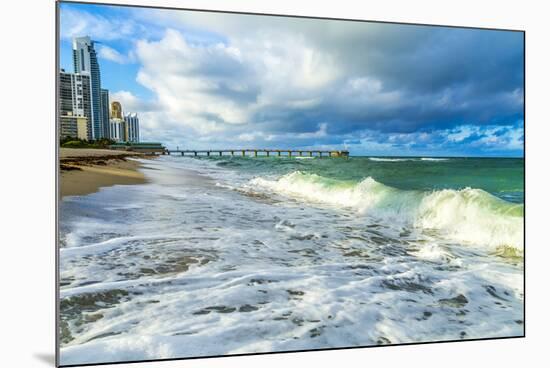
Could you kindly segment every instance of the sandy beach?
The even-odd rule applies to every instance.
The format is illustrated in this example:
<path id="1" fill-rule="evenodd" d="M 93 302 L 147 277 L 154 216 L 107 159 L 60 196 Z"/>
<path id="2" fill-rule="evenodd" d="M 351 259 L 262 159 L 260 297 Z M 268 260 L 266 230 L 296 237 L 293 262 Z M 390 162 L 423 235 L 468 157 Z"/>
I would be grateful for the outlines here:
<path id="1" fill-rule="evenodd" d="M 117 151 L 102 149 L 82 149 L 60 148 L 60 191 L 61 197 L 73 195 L 83 195 L 93 193 L 97 191 L 102 187 L 117 185 L 122 185 L 139 184 L 147 182 L 145 176 L 137 170 L 142 165 L 131 158 L 148 157 L 142 153 Z"/>

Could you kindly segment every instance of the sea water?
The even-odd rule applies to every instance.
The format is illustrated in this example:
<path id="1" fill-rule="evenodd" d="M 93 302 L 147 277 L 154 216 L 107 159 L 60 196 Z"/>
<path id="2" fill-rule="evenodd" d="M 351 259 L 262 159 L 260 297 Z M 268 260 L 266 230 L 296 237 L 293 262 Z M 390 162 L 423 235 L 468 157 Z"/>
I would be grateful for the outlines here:
<path id="1" fill-rule="evenodd" d="M 388 158 L 364 157 L 309 159 L 273 157 L 189 157 L 163 156 L 153 160 L 143 160 L 143 172 L 150 180 L 148 184 L 104 188 L 91 195 L 66 197 L 60 204 L 60 313 L 61 364 L 70 364 L 188 357 L 513 336 L 523 336 L 524 163 L 522 159 L 426 158 Z"/>

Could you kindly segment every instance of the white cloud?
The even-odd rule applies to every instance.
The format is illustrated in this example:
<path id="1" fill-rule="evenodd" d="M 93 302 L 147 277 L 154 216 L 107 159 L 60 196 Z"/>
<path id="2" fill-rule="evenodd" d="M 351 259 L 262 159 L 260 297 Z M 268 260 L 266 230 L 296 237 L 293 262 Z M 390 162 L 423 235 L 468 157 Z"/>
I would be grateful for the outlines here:
<path id="1" fill-rule="evenodd" d="M 491 125 L 485 126 L 463 125 L 451 130 L 447 130 L 442 133 L 447 142 L 465 144 L 474 147 L 482 147 L 487 150 L 519 150 L 523 149 L 524 139 L 524 131 L 522 121 L 514 125 Z M 470 139 L 470 143 L 465 141 Z"/>
<path id="2" fill-rule="evenodd" d="M 124 18 L 104 17 L 100 15 L 94 14 L 84 11 L 80 11 L 67 7 L 62 9 L 62 14 L 60 26 L 61 30 L 61 37 L 68 39 L 79 36 L 88 35 L 95 40 L 111 40 L 127 38 L 138 33 L 143 36 L 146 31 L 144 27 L 137 25 L 132 19 Z"/>
<path id="3" fill-rule="evenodd" d="M 141 113 L 148 112 L 159 112 L 161 109 L 161 105 L 157 102 L 149 100 L 143 100 L 139 98 L 130 92 L 129 91 L 121 90 L 122 91 L 110 92 L 110 102 L 116 101 L 120 102 L 125 113 L 130 112 L 137 112 Z"/>
<path id="4" fill-rule="evenodd" d="M 129 58 L 123 55 L 113 48 L 110 47 L 105 45 L 98 45 L 98 56 L 101 58 L 115 62 L 120 64 L 124 64 L 128 62 Z"/>
<path id="5" fill-rule="evenodd" d="M 197 46 L 189 45 L 180 33 L 169 29 L 164 38 L 157 42 L 140 41 L 137 45 L 136 55 L 143 66 L 137 75 L 139 82 L 156 93 L 159 100 L 163 101 L 168 113 L 173 120 L 206 132 L 216 130 L 221 123 L 237 124 L 246 122 L 248 117 L 246 108 L 241 107 L 239 103 L 216 93 L 223 87 L 238 92 L 246 89 L 248 85 L 241 85 L 231 84 L 232 74 L 238 71 L 240 63 L 238 50 L 220 44 L 204 46 Z M 209 71 L 214 72 L 214 76 L 208 76 Z M 215 71 L 218 67 L 226 70 Z"/>
<path id="6" fill-rule="evenodd" d="M 484 146 L 487 150 L 519 150 L 523 149 L 524 139 L 523 124 L 519 126 L 510 126 L 490 127 L 485 130 L 483 136 L 473 144 L 480 146 Z"/>
<path id="7" fill-rule="evenodd" d="M 285 106 L 296 109 L 312 108 L 322 101 L 320 94 L 324 87 L 336 79 L 338 72 L 330 57 L 306 45 L 305 41 L 299 38 L 271 37 L 268 43 L 261 40 L 236 40 L 230 44 L 219 43 L 211 44 L 190 44 L 181 32 L 174 30 L 168 30 L 160 41 L 138 41 L 135 54 L 142 66 L 138 74 L 138 82 L 155 92 L 159 101 L 162 101 L 171 120 L 195 129 L 202 134 L 229 129 L 231 125 L 239 125 L 251 123 L 255 113 L 264 108 L 280 106 Z"/>
<path id="8" fill-rule="evenodd" d="M 507 137 L 508 141 L 506 147 L 507 149 L 516 150 L 523 150 L 524 144 L 524 129 L 522 124 L 520 127 L 517 127 L 509 131 L 508 130 Z"/>
<path id="9" fill-rule="evenodd" d="M 475 127 L 469 126 L 460 126 L 448 133 L 446 137 L 448 141 L 455 142 L 460 142 L 469 137 L 475 132 Z"/>

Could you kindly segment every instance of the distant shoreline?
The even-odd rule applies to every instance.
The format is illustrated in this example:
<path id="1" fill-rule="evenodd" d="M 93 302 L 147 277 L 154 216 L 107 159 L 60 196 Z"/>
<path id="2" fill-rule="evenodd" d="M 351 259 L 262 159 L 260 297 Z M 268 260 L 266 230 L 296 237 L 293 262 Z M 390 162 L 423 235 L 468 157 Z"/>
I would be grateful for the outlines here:
<path id="1" fill-rule="evenodd" d="M 106 187 L 116 185 L 123 185 L 142 184 L 148 181 L 143 173 L 137 170 L 143 165 L 131 158 L 148 158 L 149 156 L 142 153 L 121 151 L 117 151 L 102 149 L 84 149 L 60 148 L 59 154 L 60 166 L 60 192 L 61 198 L 73 195 L 84 195 L 97 192 L 102 187 Z"/>

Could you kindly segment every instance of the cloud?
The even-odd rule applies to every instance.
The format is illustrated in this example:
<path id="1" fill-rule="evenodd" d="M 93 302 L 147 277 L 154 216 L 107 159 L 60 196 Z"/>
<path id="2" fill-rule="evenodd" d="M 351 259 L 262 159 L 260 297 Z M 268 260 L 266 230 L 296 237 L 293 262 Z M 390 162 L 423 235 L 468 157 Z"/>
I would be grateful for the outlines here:
<path id="1" fill-rule="evenodd" d="M 417 132 L 393 134 L 369 130 L 360 133 L 358 138 L 344 138 L 346 148 L 352 150 L 355 154 L 376 155 L 397 155 L 401 156 L 414 155 L 459 156 L 467 156 L 471 155 L 480 156 L 503 156 L 512 155 L 519 156 L 523 155 L 524 135 L 524 125 L 522 120 L 513 124 L 507 125 L 493 125 L 485 126 L 463 125 L 450 129 L 435 130 L 430 132 Z"/>
<path id="2" fill-rule="evenodd" d="M 253 86 L 243 81 L 246 76 L 238 49 L 221 44 L 198 46 L 189 44 L 179 32 L 167 29 L 165 36 L 159 41 L 141 41 L 137 42 L 136 55 L 142 65 L 137 77 L 140 83 L 154 92 L 159 100 L 163 102 L 168 114 L 183 125 L 192 126 L 198 131 L 209 132 L 220 129 L 223 124 L 241 124 L 249 120 L 247 107 L 254 95 Z"/>
<path id="3" fill-rule="evenodd" d="M 124 64 L 130 61 L 132 59 L 127 56 L 123 55 L 113 48 L 110 47 L 105 45 L 98 45 L 98 56 L 101 58 L 120 64 Z"/>
<path id="4" fill-rule="evenodd" d="M 135 23 L 131 18 L 121 17 L 105 16 L 81 10 L 77 10 L 77 7 L 66 4 L 62 4 L 62 15 L 60 19 L 60 29 L 61 37 L 67 39 L 84 35 L 88 35 L 95 40 L 104 40 L 106 41 L 120 39 L 127 39 L 138 34 L 143 35 L 146 30 L 145 28 Z"/>
<path id="5" fill-rule="evenodd" d="M 326 123 L 323 123 L 319 124 L 319 130 L 318 130 L 314 132 L 306 132 L 297 134 L 297 138 L 301 139 L 322 138 L 327 136 L 327 128 L 328 124 Z"/>
<path id="6" fill-rule="evenodd" d="M 134 49 L 126 56 L 107 45 L 100 48 L 100 57 L 123 64 L 131 57 L 140 66 L 135 81 L 155 94 L 151 102 L 138 99 L 128 91 L 119 91 L 118 96 L 128 107 L 149 117 L 143 123 L 156 140 L 188 140 L 194 144 L 231 145 L 236 141 L 242 143 L 294 146 L 328 146 L 339 148 L 348 145 L 361 149 L 386 150 L 397 153 L 401 150 L 442 150 L 463 146 L 476 151 L 502 149 L 516 152 L 523 147 L 522 128 L 515 124 L 523 119 L 523 34 L 514 32 L 353 22 L 143 9 L 132 9 L 119 21 L 116 17 L 87 13 L 77 20 L 61 22 L 68 35 L 85 32 L 101 40 L 123 36 Z"/>
<path id="7" fill-rule="evenodd" d="M 121 90 L 122 91 L 110 92 L 110 102 L 116 101 L 120 102 L 124 112 L 138 112 L 142 113 L 149 112 L 158 112 L 162 111 L 162 107 L 158 102 L 149 100 L 144 100 L 139 98 L 129 91 Z"/>

